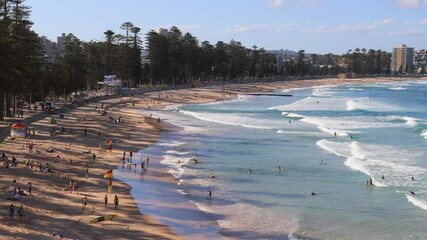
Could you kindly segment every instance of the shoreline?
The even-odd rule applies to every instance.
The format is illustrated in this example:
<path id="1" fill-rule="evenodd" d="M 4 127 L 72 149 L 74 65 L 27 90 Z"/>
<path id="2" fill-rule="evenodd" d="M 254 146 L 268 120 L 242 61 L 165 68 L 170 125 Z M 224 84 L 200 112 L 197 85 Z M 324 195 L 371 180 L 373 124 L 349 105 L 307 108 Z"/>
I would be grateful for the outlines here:
<path id="1" fill-rule="evenodd" d="M 293 82 L 274 82 L 270 84 L 266 87 L 263 88 L 264 83 L 256 83 L 257 91 L 248 91 L 245 88 L 244 91 L 236 91 L 234 84 L 230 86 L 230 85 L 223 87 L 227 90 L 234 92 L 225 99 L 223 97 L 223 93 L 219 99 L 205 98 L 199 99 L 196 101 L 184 102 L 180 102 L 172 104 L 162 104 L 149 108 L 145 108 L 144 111 L 154 110 L 158 111 L 178 105 L 187 104 L 196 104 L 203 103 L 216 102 L 236 99 L 239 94 L 243 94 L 251 92 L 270 92 L 278 90 L 290 89 L 299 88 L 312 87 L 324 85 L 340 85 L 347 84 L 370 83 L 393 82 L 402 82 L 418 80 L 419 79 L 397 78 L 383 78 L 379 79 L 352 79 L 351 81 L 333 80 L 328 79 L 310 80 L 306 80 L 306 82 L 299 82 L 305 80 L 300 80 Z M 222 237 L 227 238 L 234 239 L 239 237 L 227 234 L 227 229 L 220 228 L 218 232 Z M 195 89 L 202 90 L 198 97 L 203 96 L 204 91 L 208 92 L 216 90 L 218 93 L 218 89 L 211 90 L 211 86 L 207 87 L 197 88 Z M 209 213 L 207 213 L 201 209 L 195 204 L 190 202 L 187 204 L 193 205 L 200 211 L 209 215 Z M 167 173 L 178 183 L 179 179 L 174 176 L 170 173 Z M 166 95 L 170 90 L 162 91 L 161 94 Z M 161 164 L 165 170 L 169 169 L 165 164 Z M 188 235 L 184 235 L 184 237 L 188 238 Z M 236 87 L 243 86 L 245 85 L 239 85 Z M 278 85 L 272 87 L 270 85 Z M 221 92 L 225 91 L 223 88 Z M 156 92 L 152 94 L 159 94 Z M 168 101 L 163 98 L 162 100 Z M 218 226 L 220 225 L 215 221 Z M 154 111 L 153 116 L 155 119 L 154 112 Z M 164 121 L 162 124 L 166 124 Z M 175 186 L 176 190 L 178 188 Z M 291 85 L 292 87 L 288 86 Z"/>
<path id="2" fill-rule="evenodd" d="M 335 85 L 361 83 L 390 82 L 398 82 L 418 80 L 426 80 L 426 76 L 418 79 L 414 78 L 377 78 L 344 80 L 332 79 L 306 80 L 260 83 L 235 84 L 160 91 L 145 93 L 139 97 L 122 97 L 113 99 L 101 100 L 96 103 L 89 103 L 66 113 L 65 119 L 58 118 L 58 126 L 63 125 L 71 131 L 63 136 L 50 138 L 47 130 L 52 126 L 46 123 L 48 117 L 31 124 L 41 130 L 32 138 L 13 141 L 6 140 L 1 144 L 0 151 L 6 151 L 8 156 L 14 153 L 21 164 L 28 158 L 33 158 L 40 162 L 54 164 L 54 170 L 61 173 L 60 179 L 54 176 L 37 173 L 28 176 L 19 174 L 28 172 L 28 168 L 21 165 L 17 168 L 2 168 L 1 172 L 4 177 L 0 180 L 3 185 L 1 197 L 5 197 L 6 190 L 11 186 L 10 179 L 14 176 L 21 187 L 26 190 L 25 182 L 29 179 L 36 184 L 33 191 L 41 193 L 30 197 L 24 197 L 19 204 L 23 204 L 29 212 L 23 222 L 16 224 L 16 220 L 8 220 L 3 213 L 1 218 L 4 222 L 0 226 L 0 232 L 6 239 L 11 238 L 55 239 L 50 234 L 54 231 L 61 232 L 68 238 L 82 238 L 89 237 L 95 239 L 104 239 L 115 238 L 141 238 L 182 239 L 170 231 L 170 226 L 164 226 L 149 214 L 144 215 L 144 209 L 137 209 L 137 199 L 133 196 L 129 185 L 116 181 L 113 186 L 113 192 L 120 194 L 120 204 L 124 209 L 125 213 L 120 213 L 117 221 L 106 222 L 98 225 L 89 225 L 86 220 L 91 217 L 95 217 L 106 212 L 102 204 L 102 199 L 106 189 L 105 181 L 102 176 L 106 168 L 120 167 L 120 161 L 123 150 L 128 151 L 146 149 L 162 140 L 162 129 L 157 128 L 156 116 L 150 119 L 147 115 L 141 122 L 141 116 L 137 113 L 140 108 L 156 109 L 160 110 L 173 105 L 214 102 L 235 99 L 238 95 L 252 92 L 269 92 L 281 89 L 299 88 L 323 85 Z M 96 162 L 90 162 L 91 156 L 82 155 L 82 151 L 89 149 L 97 153 L 97 143 L 104 142 L 108 137 L 117 138 L 121 141 L 113 147 L 114 155 L 110 157 L 106 155 L 99 156 Z M 103 102 L 110 105 L 113 118 L 123 115 L 126 123 L 120 124 L 110 122 L 93 110 L 94 106 Z M 69 177 L 75 178 L 82 181 L 82 194 L 75 195 L 59 189 L 66 189 Z M 17 149 L 28 140 L 35 142 L 35 148 L 42 154 L 36 153 L 29 154 Z M 81 199 L 85 195 L 89 196 L 92 210 L 81 211 Z M 168 180 L 162 179 L 158 181 L 175 181 L 170 186 L 176 186 L 178 181 L 169 173 L 166 166 L 160 165 L 164 168 L 162 174 L 168 175 Z M 84 170 L 87 166 L 91 168 L 89 182 L 84 181 Z M 44 149 L 52 145 L 57 152 L 51 154 L 45 153 Z M 82 136 L 82 122 L 89 130 L 88 136 Z M 67 233 L 65 227 L 71 224 L 77 233 Z M 1 203 L 1 209 L 6 212 L 9 202 Z M 197 210 L 207 215 L 194 204 L 189 203 Z M 97 136 L 96 131 L 102 131 L 102 137 Z M 107 208 L 107 212 L 113 213 L 115 211 Z M 42 229 L 33 229 L 32 224 Z M 161 125 L 167 125 L 167 121 L 162 121 Z M 67 161 L 60 161 L 64 155 Z M 73 160 L 73 164 L 68 163 L 69 158 Z M 50 224 L 40 225 L 42 221 Z M 79 118 L 88 118 L 79 122 Z M 54 201 L 61 201 L 60 206 Z M 60 207 L 64 204 L 70 207 Z M 59 160 L 56 155 L 61 155 Z"/>

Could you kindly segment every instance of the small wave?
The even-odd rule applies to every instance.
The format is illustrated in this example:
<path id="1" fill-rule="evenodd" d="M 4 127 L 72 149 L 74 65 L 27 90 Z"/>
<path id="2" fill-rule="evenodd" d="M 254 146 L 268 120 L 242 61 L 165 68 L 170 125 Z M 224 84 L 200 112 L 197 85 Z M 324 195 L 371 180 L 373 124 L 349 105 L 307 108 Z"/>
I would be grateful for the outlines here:
<path id="1" fill-rule="evenodd" d="M 427 130 L 423 130 L 420 135 L 424 137 L 426 140 L 427 138 Z"/>
<path id="2" fill-rule="evenodd" d="M 200 113 L 189 111 L 181 110 L 178 112 L 188 115 L 192 116 L 200 120 L 212 122 L 229 125 L 245 127 L 245 128 L 264 129 L 271 130 L 275 128 L 272 126 L 265 126 L 268 124 L 265 120 L 253 118 L 247 115 L 231 114 L 226 114 L 204 113 Z M 269 124 L 272 123 L 270 120 Z"/>
<path id="3" fill-rule="evenodd" d="M 285 116 L 289 114 L 289 112 L 283 112 L 280 114 Z"/>
<path id="4" fill-rule="evenodd" d="M 418 122 L 417 123 L 417 119 L 409 117 L 404 116 L 406 117 L 401 118 L 407 122 L 405 124 L 411 127 L 413 127 L 417 126 Z"/>
<path id="5" fill-rule="evenodd" d="M 418 207 L 424 210 L 427 210 L 427 201 L 419 199 L 411 195 L 407 194 L 405 194 L 409 202 Z"/>
<path id="6" fill-rule="evenodd" d="M 305 118 L 305 116 L 303 115 L 292 113 L 290 113 L 286 116 L 293 118 Z"/>
<path id="7" fill-rule="evenodd" d="M 318 132 L 314 132 L 298 131 L 290 131 L 282 130 L 278 130 L 277 133 L 280 134 L 298 135 L 303 136 L 310 136 L 321 137 L 325 137 L 326 135 L 326 134 Z"/>
<path id="8" fill-rule="evenodd" d="M 401 107 L 377 101 L 373 101 L 372 99 L 368 98 L 361 98 L 357 99 L 348 100 L 346 104 L 347 106 L 346 110 L 348 111 L 361 110 L 374 112 L 395 111 L 401 111 L 402 109 Z"/>
<path id="9" fill-rule="evenodd" d="M 389 88 L 389 90 L 399 91 L 404 90 L 406 90 L 406 88 L 402 87 L 391 87 L 393 88 Z"/>

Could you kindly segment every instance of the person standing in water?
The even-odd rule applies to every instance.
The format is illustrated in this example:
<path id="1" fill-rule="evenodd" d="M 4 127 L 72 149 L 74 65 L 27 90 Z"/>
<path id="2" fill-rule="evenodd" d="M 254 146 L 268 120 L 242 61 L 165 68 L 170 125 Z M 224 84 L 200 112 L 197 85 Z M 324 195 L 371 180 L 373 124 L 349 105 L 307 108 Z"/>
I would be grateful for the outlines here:
<path id="1" fill-rule="evenodd" d="M 210 190 L 207 198 L 207 199 L 211 200 L 212 198 L 212 192 Z"/>

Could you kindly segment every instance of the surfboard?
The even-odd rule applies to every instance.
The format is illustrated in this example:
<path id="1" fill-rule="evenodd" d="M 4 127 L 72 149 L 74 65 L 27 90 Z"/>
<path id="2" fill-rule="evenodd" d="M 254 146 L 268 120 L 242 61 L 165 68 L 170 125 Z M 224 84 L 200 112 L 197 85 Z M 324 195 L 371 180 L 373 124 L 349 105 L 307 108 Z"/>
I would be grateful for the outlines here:
<path id="1" fill-rule="evenodd" d="M 95 218 L 89 221 L 89 223 L 95 223 L 108 220 L 112 220 L 113 218 L 117 216 L 117 214 L 113 214 L 111 215 L 107 215 Z"/>

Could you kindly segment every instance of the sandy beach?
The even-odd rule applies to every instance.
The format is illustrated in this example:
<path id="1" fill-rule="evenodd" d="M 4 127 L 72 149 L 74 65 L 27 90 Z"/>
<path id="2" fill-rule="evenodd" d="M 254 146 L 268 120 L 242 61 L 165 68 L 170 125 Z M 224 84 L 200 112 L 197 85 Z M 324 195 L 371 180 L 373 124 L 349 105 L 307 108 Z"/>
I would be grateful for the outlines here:
<path id="1" fill-rule="evenodd" d="M 131 193 L 131 187 L 119 181 L 113 180 L 113 194 L 107 194 L 108 179 L 103 178 L 105 171 L 122 166 L 123 152 L 128 158 L 130 150 L 135 153 L 159 141 L 163 131 L 180 131 L 164 121 L 158 121 L 157 116 L 143 116 L 138 110 L 143 109 L 155 109 L 160 110 L 170 105 L 219 101 L 234 99 L 239 94 L 262 92 L 269 92 L 279 89 L 301 88 L 310 86 L 376 82 L 409 81 L 415 78 L 365 78 L 344 80 L 332 79 L 324 79 L 221 85 L 151 92 L 140 95 L 127 96 L 90 103 L 62 113 L 63 117 L 55 113 L 56 124 L 49 124 L 49 116 L 33 122 L 29 125 L 35 128 L 35 133 L 26 138 L 7 139 L 0 143 L 0 153 L 5 152 L 10 164 L 13 155 L 18 161 L 18 165 L 5 168 L 4 163 L 0 169 L 0 196 L 2 200 L 0 206 L 0 239 L 58 239 L 60 234 L 66 239 L 194 239 L 213 238 L 208 233 L 204 234 L 203 229 L 186 234 L 178 233 L 162 222 L 174 222 L 191 227 L 196 222 L 204 226 L 213 226 L 213 230 L 220 227 L 208 215 L 198 210 L 196 206 L 184 201 L 176 203 L 166 201 L 144 202 L 147 210 L 138 208 L 138 199 L 134 199 Z M 159 183 L 162 187 L 151 191 L 173 191 L 177 181 L 160 162 L 161 158 L 150 156 L 150 166 L 146 173 L 134 175 L 147 181 Z M 173 208 L 178 210 L 164 214 L 164 219 L 158 219 L 150 215 L 150 204 L 164 209 Z M 14 188 L 23 190 L 23 194 L 18 201 L 6 200 Z M 111 214 L 118 214 L 110 221 L 104 221 L 92 224 L 88 222 L 92 219 Z M 79 182 L 78 192 L 70 192 L 70 180 Z M 112 155 L 108 153 L 108 139 L 114 140 Z M 11 203 L 16 207 L 13 219 L 8 216 Z M 120 198 L 118 210 L 114 207 L 113 199 L 116 194 Z M 18 208 L 22 205 L 25 210 L 22 219 L 17 215 Z M 57 132 L 63 127 L 65 132 L 51 135 L 52 126 Z M 87 206 L 82 205 L 83 197 L 87 197 Z M 104 206 L 104 195 L 108 196 L 108 204 Z M 25 164 L 27 160 L 34 165 L 33 169 Z M 30 195 L 28 191 L 29 181 L 33 187 Z M 32 143 L 34 147 L 28 150 L 28 143 Z M 135 156 L 134 162 L 139 163 L 140 159 Z M 52 171 L 45 172 L 46 167 Z M 86 179 L 86 168 L 88 172 Z"/>

